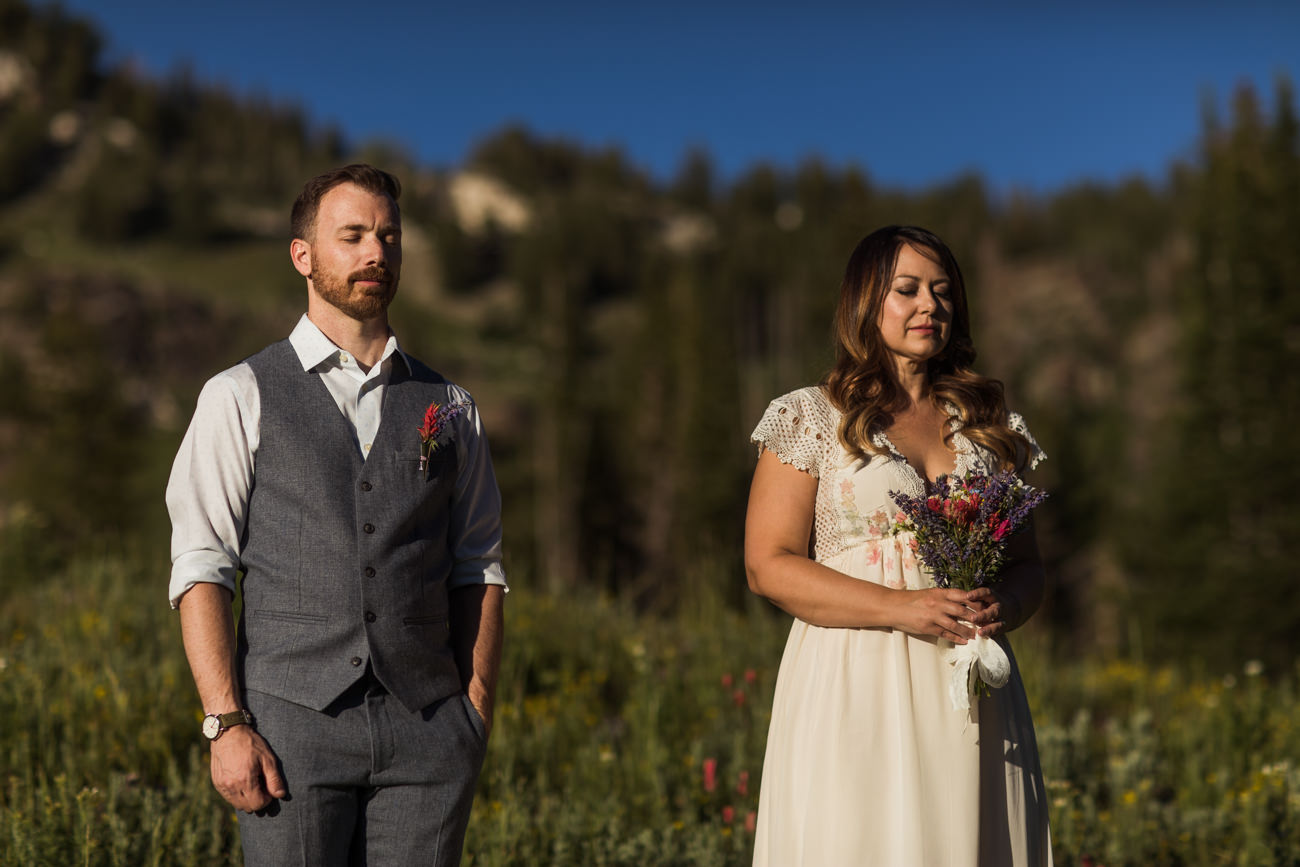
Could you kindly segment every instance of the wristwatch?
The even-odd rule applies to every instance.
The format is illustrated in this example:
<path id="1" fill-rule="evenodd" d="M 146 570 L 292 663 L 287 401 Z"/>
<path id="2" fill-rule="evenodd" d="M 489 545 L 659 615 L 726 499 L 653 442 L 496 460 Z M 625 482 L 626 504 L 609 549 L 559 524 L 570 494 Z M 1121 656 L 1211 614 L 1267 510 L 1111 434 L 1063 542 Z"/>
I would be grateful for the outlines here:
<path id="1" fill-rule="evenodd" d="M 202 724 L 202 734 L 210 741 L 215 741 L 228 728 L 241 725 L 253 725 L 254 720 L 250 712 L 245 709 L 241 709 L 230 713 L 222 714 L 209 714 L 204 717 Z"/>

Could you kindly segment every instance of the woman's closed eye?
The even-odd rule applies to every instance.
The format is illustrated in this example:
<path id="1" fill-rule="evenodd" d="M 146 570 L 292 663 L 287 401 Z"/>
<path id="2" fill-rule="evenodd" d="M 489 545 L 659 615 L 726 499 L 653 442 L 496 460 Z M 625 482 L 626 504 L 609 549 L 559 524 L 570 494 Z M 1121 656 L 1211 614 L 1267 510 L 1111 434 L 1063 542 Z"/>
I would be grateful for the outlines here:
<path id="1" fill-rule="evenodd" d="M 931 293 L 936 297 L 946 299 L 950 297 L 951 293 L 948 284 L 940 284 L 930 288 Z M 914 285 L 905 285 L 893 288 L 895 292 L 906 297 L 912 297 L 918 294 L 919 288 Z"/>

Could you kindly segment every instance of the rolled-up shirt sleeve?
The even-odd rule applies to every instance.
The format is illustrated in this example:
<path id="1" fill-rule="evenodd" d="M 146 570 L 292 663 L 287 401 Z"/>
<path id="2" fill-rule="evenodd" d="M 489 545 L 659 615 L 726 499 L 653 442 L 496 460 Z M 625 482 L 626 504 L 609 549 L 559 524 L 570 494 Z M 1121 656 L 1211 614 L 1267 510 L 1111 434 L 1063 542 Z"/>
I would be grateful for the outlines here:
<path id="1" fill-rule="evenodd" d="M 172 524 L 171 556 L 173 560 L 168 594 L 173 608 L 178 607 L 182 596 L 197 583 L 217 583 L 235 593 L 241 538 L 245 527 L 259 428 L 260 403 L 255 377 L 249 365 L 242 364 L 221 373 L 209 380 L 201 391 L 192 420 L 175 459 L 166 492 L 166 501 Z"/>
<path id="2" fill-rule="evenodd" d="M 507 585 L 502 563 L 501 499 L 492 464 L 487 440 L 476 405 L 468 393 L 454 384 L 449 390 L 450 399 L 464 403 L 465 409 L 453 422 L 457 434 L 455 439 L 459 467 L 453 495 L 450 525 L 450 541 L 453 566 L 448 581 L 449 588 L 480 584 Z"/>

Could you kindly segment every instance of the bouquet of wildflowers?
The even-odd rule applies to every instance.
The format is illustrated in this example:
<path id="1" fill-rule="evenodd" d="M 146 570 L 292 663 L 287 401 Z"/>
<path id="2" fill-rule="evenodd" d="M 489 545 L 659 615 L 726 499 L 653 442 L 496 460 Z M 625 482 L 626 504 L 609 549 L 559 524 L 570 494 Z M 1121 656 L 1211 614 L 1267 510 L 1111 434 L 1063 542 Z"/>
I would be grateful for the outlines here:
<path id="1" fill-rule="evenodd" d="M 920 559 L 931 571 L 937 586 L 973 590 L 999 581 L 1008 539 L 1024 526 L 1031 511 L 1047 497 L 1045 492 L 1026 485 L 1012 473 L 1005 471 L 990 475 L 968 473 L 961 477 L 945 475 L 926 485 L 925 496 L 915 497 L 894 491 L 889 492 L 900 510 L 892 531 L 912 534 L 911 546 Z M 992 640 L 979 635 L 972 641 L 953 649 L 952 658 L 955 669 L 950 694 L 954 709 L 966 709 L 972 689 L 1004 685 L 1011 666 L 1003 650 Z"/>
<path id="2" fill-rule="evenodd" d="M 944 475 L 928 486 L 924 497 L 913 497 L 891 490 L 890 494 L 901 510 L 901 519 L 894 524 L 897 531 L 910 531 L 915 539 L 914 550 L 932 573 L 938 586 L 971 590 L 996 582 L 1005 558 L 1005 547 L 1010 536 L 1023 527 L 1031 511 L 1046 498 L 1046 493 L 1025 484 L 1009 471 L 991 475 L 968 473 L 962 477 Z"/>

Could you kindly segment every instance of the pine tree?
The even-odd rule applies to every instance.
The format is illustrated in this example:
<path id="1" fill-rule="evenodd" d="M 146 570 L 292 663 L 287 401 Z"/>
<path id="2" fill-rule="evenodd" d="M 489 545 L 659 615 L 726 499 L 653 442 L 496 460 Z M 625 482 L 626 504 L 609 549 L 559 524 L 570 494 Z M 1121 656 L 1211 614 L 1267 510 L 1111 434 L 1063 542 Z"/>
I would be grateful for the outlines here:
<path id="1" fill-rule="evenodd" d="M 1151 517 L 1133 541 L 1134 580 L 1153 646 L 1224 652 L 1231 659 L 1248 656 L 1287 658 L 1300 622 L 1300 605 L 1290 603 L 1297 569 L 1291 548 L 1300 519 L 1293 488 L 1296 427 L 1300 410 L 1300 211 L 1300 152 L 1292 88 L 1280 81 L 1272 118 L 1265 116 L 1253 91 L 1244 87 L 1234 99 L 1231 125 L 1223 129 L 1212 115 L 1207 121 L 1198 202 L 1190 218 L 1196 253 L 1184 283 L 1181 304 L 1183 386 L 1182 407 L 1168 428 L 1161 469 L 1142 508 Z"/>

